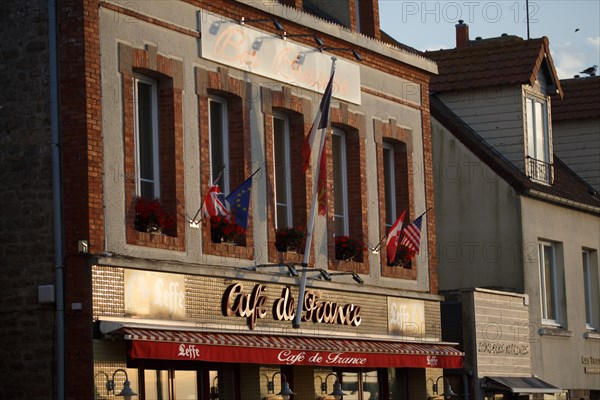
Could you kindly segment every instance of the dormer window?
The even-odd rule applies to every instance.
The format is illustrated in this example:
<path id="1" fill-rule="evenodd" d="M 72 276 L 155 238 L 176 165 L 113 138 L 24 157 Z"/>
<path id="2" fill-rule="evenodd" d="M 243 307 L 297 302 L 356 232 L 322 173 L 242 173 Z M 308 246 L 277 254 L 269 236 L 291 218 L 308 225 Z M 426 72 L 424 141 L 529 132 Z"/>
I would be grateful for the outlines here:
<path id="1" fill-rule="evenodd" d="M 527 174 L 531 179 L 551 184 L 552 182 L 552 166 L 550 148 L 550 139 L 548 117 L 548 108 L 546 100 L 535 97 L 526 97 L 525 102 L 526 126 L 525 126 L 527 142 L 526 165 L 526 170 Z"/>

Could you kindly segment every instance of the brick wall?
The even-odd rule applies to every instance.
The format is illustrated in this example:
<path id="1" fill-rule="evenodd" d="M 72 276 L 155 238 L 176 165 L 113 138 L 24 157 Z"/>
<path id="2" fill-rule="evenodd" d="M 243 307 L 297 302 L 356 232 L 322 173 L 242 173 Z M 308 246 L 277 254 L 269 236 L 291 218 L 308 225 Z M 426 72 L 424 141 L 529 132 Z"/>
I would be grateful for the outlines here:
<path id="1" fill-rule="evenodd" d="M 53 359 L 54 304 L 39 305 L 37 295 L 37 285 L 54 284 L 54 269 L 50 118 L 47 24 L 47 3 L 25 0 L 17 2 L 1 2 L 0 7 L 2 18 L 0 25 L 0 70 L 2 82 L 0 86 L 0 267 L 0 307 L 1 313 L 0 336 L 2 340 L 0 347 L 0 374 L 2 381 L 0 388 L 0 398 L 33 398 L 43 400 L 53 398 Z"/>
<path id="2" fill-rule="evenodd" d="M 252 174 L 251 165 L 250 142 L 250 120 L 251 96 L 248 95 L 249 87 L 245 81 L 231 77 L 227 68 L 219 67 L 216 73 L 197 66 L 196 71 L 196 93 L 198 97 L 200 140 L 200 155 L 201 165 L 210 166 L 209 127 L 208 123 L 209 104 L 208 99 L 210 95 L 216 95 L 227 100 L 228 108 L 228 129 L 230 188 L 232 190 Z M 253 222 L 251 201 L 245 240 L 234 246 L 218 243 L 213 243 L 211 239 L 210 223 L 203 224 L 202 233 L 202 248 L 204 253 L 214 255 L 250 259 L 254 258 Z M 203 168 L 201 174 L 200 185 L 203 198 L 209 189 L 210 175 L 210 168 Z"/>
<path id="3" fill-rule="evenodd" d="M 90 327 L 92 322 L 91 276 L 87 257 L 78 255 L 77 244 L 79 240 L 88 240 L 90 253 L 95 254 L 102 252 L 104 244 L 103 175 L 103 157 L 100 78 L 99 17 L 98 1 L 94 0 L 59 0 L 58 5 L 60 75 L 59 82 L 63 187 L 65 274 L 65 308 L 69 311 L 72 303 L 81 303 L 83 309 L 67 316 L 65 320 L 66 347 L 65 351 L 66 375 L 66 399 L 91 398 L 93 393 L 92 381 L 93 371 L 91 346 L 92 334 Z"/>
<path id="4" fill-rule="evenodd" d="M 159 54 L 156 47 L 148 46 L 144 49 L 136 49 L 124 44 L 119 44 L 119 71 L 122 76 L 123 97 L 124 153 L 125 176 L 127 177 L 125 184 L 126 218 L 127 243 L 176 250 L 185 250 L 185 226 L 186 222 L 184 217 L 185 203 L 184 192 L 183 139 L 182 102 L 183 80 L 183 63 Z M 134 86 L 133 78 L 138 75 L 146 76 L 156 80 L 158 87 L 158 109 L 160 192 L 161 205 L 170 213 L 175 216 L 175 228 L 163 235 L 154 235 L 144 232 L 140 232 L 135 229 L 136 168 L 135 164 L 134 99 Z"/>
<path id="5" fill-rule="evenodd" d="M 270 262 L 285 263 L 290 262 L 301 263 L 304 255 L 290 252 L 277 252 L 275 245 L 275 214 L 274 159 L 273 116 L 275 112 L 280 112 L 288 116 L 290 133 L 290 164 L 288 168 L 291 178 L 293 226 L 298 227 L 306 227 L 312 193 L 312 168 L 308 169 L 305 175 L 302 171 L 302 157 L 298 150 L 302 147 L 305 136 L 310 130 L 312 123 L 312 117 L 311 102 L 307 99 L 292 95 L 290 87 L 285 87 L 280 91 L 273 91 L 263 86 L 261 93 L 261 106 L 265 119 L 264 131 L 265 143 L 265 169 L 267 180 L 267 247 Z M 314 255 L 314 249 L 310 253 Z"/>

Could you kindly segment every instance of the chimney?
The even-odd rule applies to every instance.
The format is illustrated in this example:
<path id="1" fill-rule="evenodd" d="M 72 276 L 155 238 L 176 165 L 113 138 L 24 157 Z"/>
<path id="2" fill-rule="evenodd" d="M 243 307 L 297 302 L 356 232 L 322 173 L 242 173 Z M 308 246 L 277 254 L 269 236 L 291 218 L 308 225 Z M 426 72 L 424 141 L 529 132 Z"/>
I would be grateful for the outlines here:
<path id="1" fill-rule="evenodd" d="M 456 48 L 460 48 L 467 47 L 469 40 L 469 28 L 467 24 L 465 24 L 463 20 L 459 20 L 457 25 L 455 25 L 456 29 Z"/>

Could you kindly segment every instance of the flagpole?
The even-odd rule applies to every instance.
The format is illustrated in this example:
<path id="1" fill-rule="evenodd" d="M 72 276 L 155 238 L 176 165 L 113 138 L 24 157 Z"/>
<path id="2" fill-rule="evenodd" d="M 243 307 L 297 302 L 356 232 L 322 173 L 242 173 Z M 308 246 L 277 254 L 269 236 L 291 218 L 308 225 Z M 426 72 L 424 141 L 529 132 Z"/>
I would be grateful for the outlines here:
<path id="1" fill-rule="evenodd" d="M 314 223 L 318 192 L 317 188 L 319 179 L 320 168 L 316 168 L 315 178 L 313 180 L 313 188 L 311 208 L 309 218 L 306 235 L 304 254 L 300 279 L 300 284 L 298 298 L 297 308 L 294 320 L 292 324 L 293 328 L 300 328 L 306 287 L 307 269 L 310 258 L 310 253 Z M 324 151 L 324 147 L 327 129 L 329 129 L 325 127 L 322 132 L 317 160 L 320 162 L 322 152 Z M 335 69 L 336 57 L 331 57 L 332 63 L 330 76 L 333 76 Z"/>
<path id="2" fill-rule="evenodd" d="M 387 237 L 387 233 L 383 235 L 383 236 L 376 246 L 372 249 L 373 252 L 377 251 L 378 252 L 382 249 L 380 248 L 383 242 Z M 413 220 L 414 221 L 420 217 L 421 217 L 431 210 L 433 208 L 431 207 L 424 212 Z"/>
<path id="3" fill-rule="evenodd" d="M 204 204 L 204 197 L 203 199 L 200 206 L 200 207 L 194 216 L 190 221 L 192 223 L 197 223 L 201 222 L 201 220 L 200 220 L 197 222 L 196 222 L 196 218 L 199 214 Z M 212 184 L 212 185 L 216 185 L 220 179 L 223 172 L 225 168 L 226 164 L 223 164 L 223 165 L 219 173 L 219 174 L 215 180 Z"/>

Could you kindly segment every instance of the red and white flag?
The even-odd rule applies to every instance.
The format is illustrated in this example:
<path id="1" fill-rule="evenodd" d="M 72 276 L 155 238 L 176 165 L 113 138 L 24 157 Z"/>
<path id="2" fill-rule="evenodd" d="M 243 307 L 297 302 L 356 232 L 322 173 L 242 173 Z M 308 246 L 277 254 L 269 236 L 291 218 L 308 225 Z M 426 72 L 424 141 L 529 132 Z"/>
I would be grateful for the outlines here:
<path id="1" fill-rule="evenodd" d="M 227 209 L 224 205 L 222 200 L 224 195 L 221 193 L 218 185 L 214 185 L 210 187 L 208 192 L 204 199 L 203 203 L 202 208 L 203 217 L 208 218 L 215 216 L 229 215 Z"/>
<path id="2" fill-rule="evenodd" d="M 405 216 L 405 211 L 403 211 L 399 218 L 395 222 L 390 229 L 387 236 L 386 245 L 388 263 L 392 265 L 395 260 L 399 240 L 402 230 L 403 221 Z"/>

